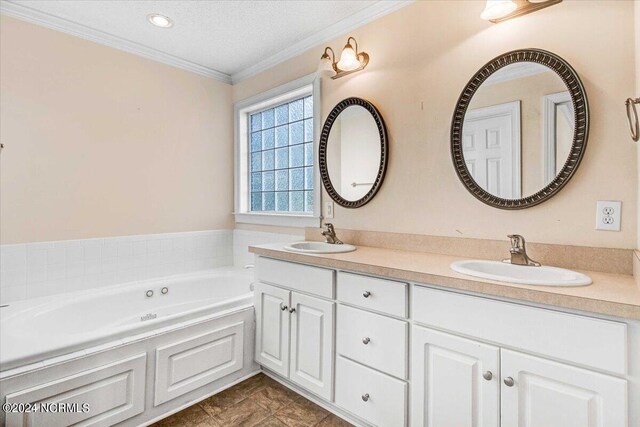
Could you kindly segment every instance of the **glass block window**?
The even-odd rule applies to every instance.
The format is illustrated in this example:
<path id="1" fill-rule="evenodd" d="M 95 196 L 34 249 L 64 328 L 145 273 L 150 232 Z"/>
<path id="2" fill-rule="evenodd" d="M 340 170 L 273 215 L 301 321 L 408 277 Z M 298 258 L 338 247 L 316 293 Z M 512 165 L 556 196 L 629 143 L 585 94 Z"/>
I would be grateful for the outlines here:
<path id="1" fill-rule="evenodd" d="M 313 213 L 313 197 L 313 98 L 311 95 L 249 115 L 249 131 L 250 211 L 256 212 Z"/>

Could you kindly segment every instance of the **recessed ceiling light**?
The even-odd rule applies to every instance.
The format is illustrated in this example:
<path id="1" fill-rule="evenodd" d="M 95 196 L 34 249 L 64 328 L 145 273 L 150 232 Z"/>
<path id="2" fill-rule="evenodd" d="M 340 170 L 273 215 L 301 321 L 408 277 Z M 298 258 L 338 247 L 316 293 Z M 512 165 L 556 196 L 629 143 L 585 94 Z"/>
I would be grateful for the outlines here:
<path id="1" fill-rule="evenodd" d="M 162 28 L 171 28 L 174 24 L 172 20 L 166 16 L 159 14 L 154 14 L 149 14 L 147 17 L 148 21 L 155 26 Z"/>

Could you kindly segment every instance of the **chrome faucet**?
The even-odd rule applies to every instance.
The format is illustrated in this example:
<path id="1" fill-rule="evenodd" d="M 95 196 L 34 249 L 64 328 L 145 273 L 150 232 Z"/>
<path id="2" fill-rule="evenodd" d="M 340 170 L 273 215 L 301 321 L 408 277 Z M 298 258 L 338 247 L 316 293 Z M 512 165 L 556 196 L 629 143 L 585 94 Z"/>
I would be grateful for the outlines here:
<path id="1" fill-rule="evenodd" d="M 511 255 L 510 259 L 503 260 L 503 262 L 509 263 L 517 265 L 528 266 L 534 266 L 538 267 L 542 265 L 541 264 L 529 258 L 526 252 L 525 244 L 525 240 L 523 236 L 519 235 L 507 235 L 510 239 L 511 243 L 510 253 Z"/>
<path id="2" fill-rule="evenodd" d="M 337 238 L 333 224 L 329 223 L 325 224 L 326 229 L 321 233 L 325 238 L 326 243 L 333 244 L 343 244 L 343 242 Z"/>

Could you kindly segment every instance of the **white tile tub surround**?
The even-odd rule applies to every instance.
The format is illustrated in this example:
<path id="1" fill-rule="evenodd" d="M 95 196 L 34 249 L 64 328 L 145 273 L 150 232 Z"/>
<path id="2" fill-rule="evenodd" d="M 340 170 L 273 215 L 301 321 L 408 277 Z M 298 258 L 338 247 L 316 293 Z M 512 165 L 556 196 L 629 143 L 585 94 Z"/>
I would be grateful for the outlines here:
<path id="1" fill-rule="evenodd" d="M 234 266 L 241 267 L 249 264 L 253 264 L 254 260 L 254 255 L 248 252 L 248 246 L 272 243 L 289 243 L 297 241 L 305 241 L 303 228 L 299 234 L 283 234 L 234 229 L 233 237 L 233 250 Z"/>
<path id="2" fill-rule="evenodd" d="M 0 245 L 0 304 L 13 301 L 98 287 L 219 267 L 233 265 L 233 230 L 212 230 L 206 231 L 102 238 L 7 245 Z"/>

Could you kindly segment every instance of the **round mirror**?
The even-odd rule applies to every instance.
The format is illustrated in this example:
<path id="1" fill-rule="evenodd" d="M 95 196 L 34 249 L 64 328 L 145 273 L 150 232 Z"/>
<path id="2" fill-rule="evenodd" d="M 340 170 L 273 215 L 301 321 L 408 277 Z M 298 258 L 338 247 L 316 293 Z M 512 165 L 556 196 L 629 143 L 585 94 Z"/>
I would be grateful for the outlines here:
<path id="1" fill-rule="evenodd" d="M 358 98 L 348 98 L 336 105 L 327 118 L 323 127 L 320 140 L 319 165 L 322 181 L 329 196 L 339 205 L 349 208 L 357 208 L 369 202 L 377 192 L 384 178 L 388 155 L 386 128 L 378 110 L 368 101 Z"/>
<path id="2" fill-rule="evenodd" d="M 588 127 L 588 106 L 585 91 L 576 72 L 563 60 L 554 54 L 540 50 L 527 49 L 507 53 L 489 62 L 470 81 L 460 97 L 452 125 L 452 155 L 458 176 L 472 194 L 485 203 L 502 209 L 520 209 L 536 205 L 555 195 L 573 175 L 583 156 L 587 141 Z"/>

